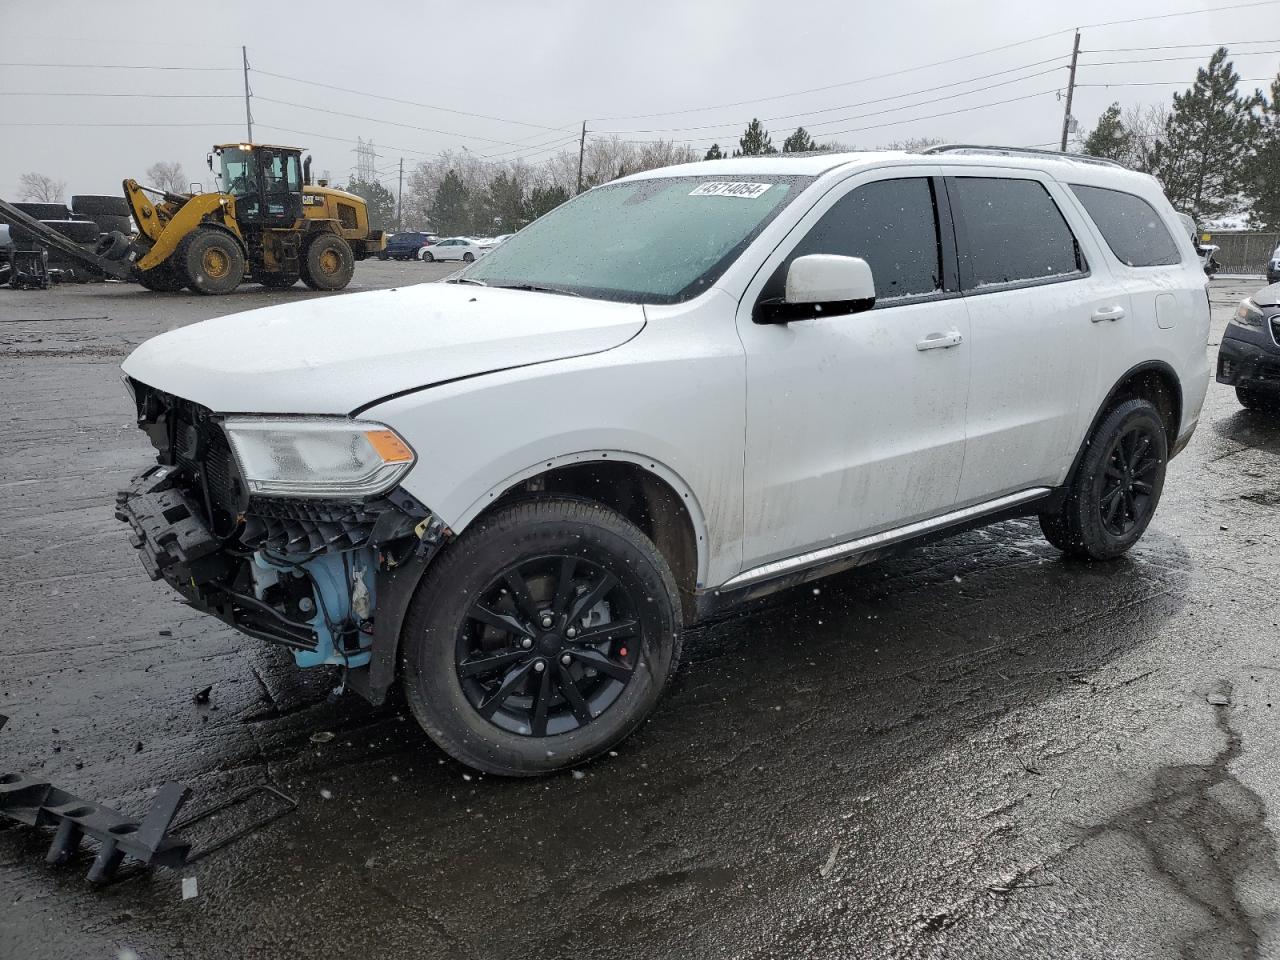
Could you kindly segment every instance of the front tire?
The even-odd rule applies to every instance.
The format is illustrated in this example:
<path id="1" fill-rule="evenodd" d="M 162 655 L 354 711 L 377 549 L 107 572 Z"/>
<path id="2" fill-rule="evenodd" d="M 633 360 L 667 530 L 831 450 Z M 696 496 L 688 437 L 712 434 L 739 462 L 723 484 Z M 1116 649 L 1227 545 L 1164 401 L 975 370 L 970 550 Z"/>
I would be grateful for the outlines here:
<path id="1" fill-rule="evenodd" d="M 1164 423 L 1153 403 L 1137 397 L 1120 404 L 1107 414 L 1094 432 L 1058 512 L 1040 514 L 1041 527 L 1048 541 L 1068 555 L 1095 560 L 1111 560 L 1123 555 L 1137 542 L 1150 522 L 1162 493 L 1168 456 L 1168 442 Z"/>
<path id="2" fill-rule="evenodd" d="M 462 258 L 464 262 L 470 263 L 474 261 L 475 257 L 473 253 L 469 252 L 464 253 Z"/>
<path id="3" fill-rule="evenodd" d="M 191 290 L 203 295 L 219 295 L 232 292 L 242 280 L 245 267 L 244 253 L 235 238 L 219 229 L 204 227 L 196 230 L 182 241 L 174 256 L 175 270 Z"/>
<path id="4" fill-rule="evenodd" d="M 599 504 L 567 498 L 551 498 L 519 503 L 476 521 L 431 567 L 409 607 L 403 627 L 402 672 L 407 699 L 417 720 L 437 745 L 464 764 L 500 776 L 534 776 L 577 765 L 612 748 L 637 728 L 653 708 L 679 661 L 682 625 L 678 593 L 669 566 L 651 541 L 628 520 Z"/>
<path id="5" fill-rule="evenodd" d="M 306 247 L 301 268 L 302 279 L 307 286 L 315 290 L 334 291 L 343 289 L 350 283 L 354 270 L 354 258 L 351 248 L 343 238 L 331 233 L 323 233 L 314 238 Z"/>

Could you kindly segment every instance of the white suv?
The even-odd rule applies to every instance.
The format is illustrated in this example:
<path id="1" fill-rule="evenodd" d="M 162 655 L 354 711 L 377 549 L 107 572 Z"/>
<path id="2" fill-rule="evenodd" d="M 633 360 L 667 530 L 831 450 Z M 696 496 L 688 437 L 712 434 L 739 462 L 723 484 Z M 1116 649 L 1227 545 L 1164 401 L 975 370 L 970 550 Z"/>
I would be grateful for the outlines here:
<path id="1" fill-rule="evenodd" d="M 740 158 L 650 171 L 593 189 L 531 225 L 449 281 L 275 306 L 178 329 L 145 343 L 123 364 L 142 425 L 159 451 L 158 461 L 118 498 L 150 574 L 248 635 L 290 647 L 300 664 L 345 666 L 345 683 L 379 703 L 400 674 L 413 712 L 434 741 L 462 762 L 499 774 L 532 775 L 578 763 L 615 745 L 645 718 L 678 664 L 683 626 L 723 606 L 854 566 L 915 541 L 1015 515 L 1038 515 L 1048 540 L 1067 553 L 1105 561 L 1126 552 L 1145 531 L 1160 498 L 1167 462 L 1192 436 L 1206 391 L 1209 302 L 1196 252 L 1154 179 L 1107 163 L 993 148 L 948 148 L 925 152 Z"/>

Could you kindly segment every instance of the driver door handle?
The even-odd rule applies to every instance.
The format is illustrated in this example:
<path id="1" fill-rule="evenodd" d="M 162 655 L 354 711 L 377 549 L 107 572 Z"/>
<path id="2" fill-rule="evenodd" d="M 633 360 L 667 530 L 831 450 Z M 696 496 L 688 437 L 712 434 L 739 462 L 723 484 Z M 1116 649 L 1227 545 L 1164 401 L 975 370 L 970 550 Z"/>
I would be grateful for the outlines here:
<path id="1" fill-rule="evenodd" d="M 1099 308 L 1094 310 L 1091 316 L 1091 322 L 1096 323 L 1107 321 L 1116 321 L 1124 318 L 1126 313 L 1123 307 L 1119 305 L 1109 307 Z"/>
<path id="2" fill-rule="evenodd" d="M 954 347 L 959 345 L 964 341 L 961 332 L 952 330 L 944 333 L 932 333 L 916 343 L 916 350 L 921 351 Z"/>

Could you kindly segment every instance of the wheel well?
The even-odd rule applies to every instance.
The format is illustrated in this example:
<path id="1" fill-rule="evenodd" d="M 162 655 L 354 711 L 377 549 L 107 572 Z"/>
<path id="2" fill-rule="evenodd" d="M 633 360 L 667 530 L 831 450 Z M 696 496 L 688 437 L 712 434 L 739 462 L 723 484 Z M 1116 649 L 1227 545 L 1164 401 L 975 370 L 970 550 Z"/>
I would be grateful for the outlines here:
<path id="1" fill-rule="evenodd" d="M 486 509 L 485 514 L 518 499 L 546 493 L 575 496 L 597 502 L 616 511 L 633 523 L 653 542 L 670 567 L 680 592 L 682 609 L 686 624 L 693 621 L 698 561 L 697 538 L 691 517 L 680 494 L 666 481 L 636 464 L 624 461 L 593 461 L 548 470 L 510 487 Z"/>
<path id="2" fill-rule="evenodd" d="M 1173 450 L 1177 442 L 1181 418 L 1182 399 L 1180 386 L 1174 372 L 1162 364 L 1150 364 L 1131 370 L 1114 388 L 1098 415 L 1099 419 L 1120 403 L 1130 399 L 1141 398 L 1149 401 L 1157 408 L 1165 427 L 1169 451 Z"/>

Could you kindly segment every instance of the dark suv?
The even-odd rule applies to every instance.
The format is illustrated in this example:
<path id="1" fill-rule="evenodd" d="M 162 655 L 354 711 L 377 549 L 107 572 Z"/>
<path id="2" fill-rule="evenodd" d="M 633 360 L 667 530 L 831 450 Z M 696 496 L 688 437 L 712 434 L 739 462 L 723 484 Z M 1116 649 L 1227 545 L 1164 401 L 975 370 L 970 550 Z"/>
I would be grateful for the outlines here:
<path id="1" fill-rule="evenodd" d="M 379 255 L 380 259 L 413 260 L 417 258 L 418 251 L 423 247 L 435 242 L 437 236 L 433 233 L 422 231 L 412 231 L 392 234 L 388 239 L 385 250 Z"/>
<path id="2" fill-rule="evenodd" d="M 1280 412 L 1280 283 L 1274 283 L 1242 301 L 1224 332 L 1219 351 L 1216 380 L 1221 383 L 1234 386 L 1240 403 L 1248 409 Z"/>

